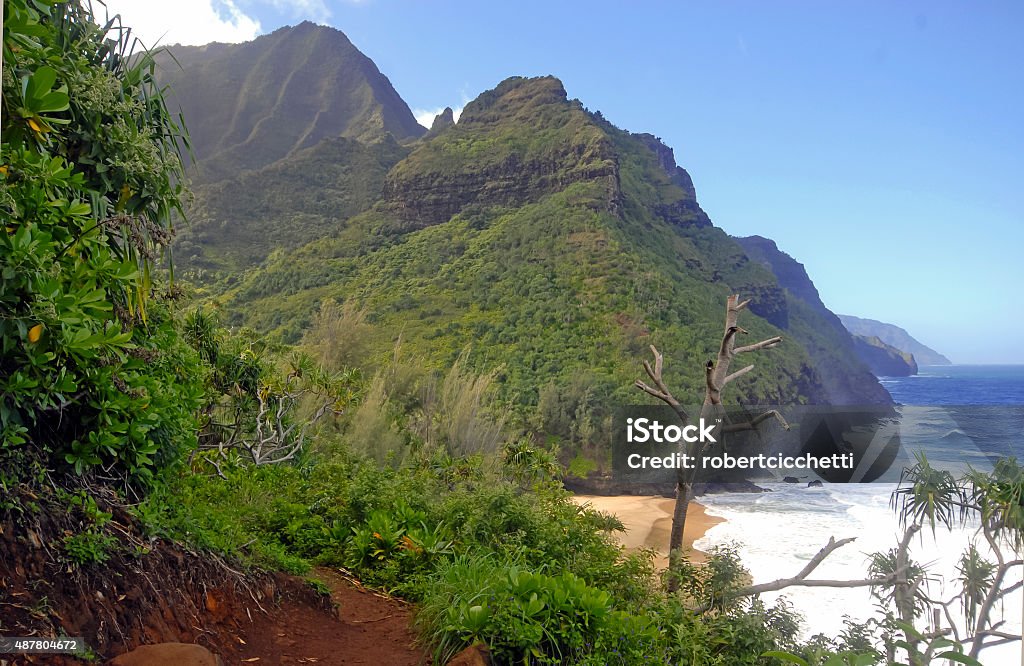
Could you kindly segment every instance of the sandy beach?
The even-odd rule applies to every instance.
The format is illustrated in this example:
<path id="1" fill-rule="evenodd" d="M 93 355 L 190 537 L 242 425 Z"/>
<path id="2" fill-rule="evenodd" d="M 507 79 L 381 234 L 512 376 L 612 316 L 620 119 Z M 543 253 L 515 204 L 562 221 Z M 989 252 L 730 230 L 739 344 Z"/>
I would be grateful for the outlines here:
<path id="1" fill-rule="evenodd" d="M 661 496 L 609 496 L 575 495 L 575 501 L 581 505 L 588 504 L 594 509 L 616 515 L 626 528 L 626 533 L 616 533 L 617 538 L 628 549 L 652 548 L 657 552 L 655 563 L 658 568 L 667 567 L 668 545 L 670 536 L 672 513 L 675 501 Z M 693 561 L 702 562 L 705 554 L 693 548 L 693 543 L 700 538 L 713 526 L 724 520 L 707 514 L 704 507 L 692 500 L 689 505 L 684 535 L 684 549 L 688 549 Z"/>

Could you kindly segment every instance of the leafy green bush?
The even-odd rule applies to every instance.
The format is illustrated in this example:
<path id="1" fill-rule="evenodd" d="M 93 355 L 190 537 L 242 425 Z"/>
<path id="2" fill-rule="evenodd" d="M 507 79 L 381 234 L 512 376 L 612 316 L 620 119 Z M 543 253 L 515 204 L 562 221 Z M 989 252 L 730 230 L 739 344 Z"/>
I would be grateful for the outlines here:
<path id="1" fill-rule="evenodd" d="M 549 575 L 527 571 L 487 555 L 467 554 L 441 566 L 430 582 L 417 619 L 425 634 L 436 647 L 435 659 L 442 663 L 463 647 L 478 642 L 487 643 L 500 663 L 563 663 L 600 649 L 602 633 L 626 628 L 635 644 L 656 642 L 658 634 L 652 618 L 633 616 L 614 609 L 611 594 L 590 586 L 572 573 Z"/>
<path id="2" fill-rule="evenodd" d="M 80 565 L 95 564 L 101 564 L 107 561 L 110 555 L 110 549 L 118 543 L 115 538 L 93 530 L 89 530 L 65 537 L 63 544 L 64 551 L 69 560 Z"/>
<path id="3" fill-rule="evenodd" d="M 170 301 L 153 298 L 151 265 L 170 238 L 172 212 L 179 209 L 182 175 L 176 142 L 182 133 L 167 110 L 153 76 L 153 59 L 149 53 L 131 54 L 126 33 L 115 27 L 100 28 L 81 3 L 46 3 L 14 0 L 5 3 L 0 169 L 0 216 L 5 219 L 0 245 L 0 462 L 25 451 L 48 464 L 67 465 L 80 474 L 100 465 L 132 481 L 147 483 L 155 469 L 194 442 L 194 413 L 199 403 L 198 358 L 175 334 Z"/>

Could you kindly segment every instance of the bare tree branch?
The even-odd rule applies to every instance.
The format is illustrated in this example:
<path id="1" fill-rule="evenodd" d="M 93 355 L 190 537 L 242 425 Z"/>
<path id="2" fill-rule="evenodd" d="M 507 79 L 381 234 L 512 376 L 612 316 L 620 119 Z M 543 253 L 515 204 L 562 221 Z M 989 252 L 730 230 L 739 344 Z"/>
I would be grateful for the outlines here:
<path id="1" fill-rule="evenodd" d="M 733 351 L 734 339 L 737 334 L 748 334 L 748 331 L 738 326 L 734 325 L 727 328 L 720 345 L 719 355 L 726 355 Z"/>
<path id="2" fill-rule="evenodd" d="M 653 344 L 649 347 L 654 357 L 654 367 L 646 359 L 643 363 L 644 370 L 657 388 L 652 388 L 638 379 L 634 385 L 650 395 L 668 404 L 684 422 L 689 422 L 689 417 L 682 405 L 678 402 L 664 383 L 662 374 L 663 366 L 663 356 Z"/>
<path id="3" fill-rule="evenodd" d="M 723 387 L 732 381 L 740 377 L 753 370 L 755 366 L 752 364 L 730 374 L 724 378 L 722 383 Z"/>
<path id="4" fill-rule="evenodd" d="M 782 342 L 782 339 L 779 335 L 747 346 L 737 347 L 733 350 L 733 354 L 740 354 L 770 348 L 776 346 Z"/>
<path id="5" fill-rule="evenodd" d="M 765 592 L 774 591 L 796 585 L 813 586 L 814 581 L 804 580 L 834 551 L 854 541 L 853 537 L 836 541 L 834 537 L 830 537 L 829 542 L 816 553 L 802 570 L 792 577 L 761 584 L 747 586 L 736 591 L 735 596 L 749 596 Z M 851 587 L 872 585 L 870 582 L 854 581 L 861 585 L 850 585 Z"/>

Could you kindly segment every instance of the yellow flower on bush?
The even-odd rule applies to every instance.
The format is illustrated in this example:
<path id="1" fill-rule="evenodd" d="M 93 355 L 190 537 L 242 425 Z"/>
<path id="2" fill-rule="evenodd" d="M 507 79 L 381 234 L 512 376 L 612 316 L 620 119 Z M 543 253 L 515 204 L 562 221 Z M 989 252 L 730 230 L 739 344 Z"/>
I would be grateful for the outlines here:
<path id="1" fill-rule="evenodd" d="M 38 324 L 31 328 L 28 332 L 28 339 L 29 343 L 34 344 L 38 342 L 41 336 L 43 329 L 43 324 Z"/>

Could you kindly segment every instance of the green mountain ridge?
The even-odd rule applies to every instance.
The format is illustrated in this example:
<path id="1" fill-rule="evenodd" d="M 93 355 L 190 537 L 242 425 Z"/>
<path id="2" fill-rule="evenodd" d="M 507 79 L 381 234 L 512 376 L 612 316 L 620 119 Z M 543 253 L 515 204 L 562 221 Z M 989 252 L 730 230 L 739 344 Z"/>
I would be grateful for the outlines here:
<path id="1" fill-rule="evenodd" d="M 676 165 L 672 151 L 653 136 L 622 131 L 568 97 L 558 79 L 514 77 L 469 103 L 458 122 L 419 142 L 385 177 L 380 200 L 362 213 L 323 231 L 322 237 L 295 249 L 274 252 L 265 263 L 246 272 L 219 299 L 231 323 L 274 332 L 284 340 L 298 341 L 322 299 L 353 300 L 368 309 L 376 326 L 389 333 L 376 341 L 378 353 L 386 353 L 400 335 L 405 346 L 443 368 L 469 347 L 475 365 L 499 368 L 505 396 L 525 405 L 536 405 L 545 386 L 554 390 L 579 380 L 608 402 L 638 401 L 631 384 L 649 344 L 656 344 L 670 358 L 668 376 L 680 395 L 696 400 L 702 385 L 703 361 L 713 356 L 726 295 L 737 291 L 752 299 L 751 338 L 781 334 L 794 342 L 757 358 L 758 370 L 737 382 L 736 399 L 747 402 L 889 403 L 890 397 L 855 356 L 851 337 L 824 328 L 817 312 L 787 299 L 776 278 L 712 223 L 698 205 L 689 175 Z"/>
<path id="2" fill-rule="evenodd" d="M 368 208 L 379 198 L 387 171 L 410 152 L 387 133 L 383 138 L 370 142 L 331 136 L 315 145 L 254 171 L 246 171 L 218 182 L 196 187 L 194 202 L 189 211 L 189 223 L 177 236 L 173 249 L 176 266 L 194 278 L 205 279 L 205 273 L 236 274 L 260 263 L 275 249 L 293 247 L 340 230 L 345 220 Z"/>

